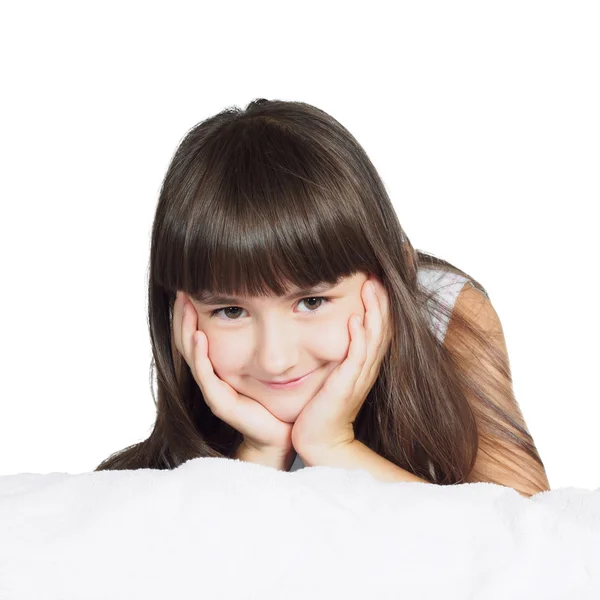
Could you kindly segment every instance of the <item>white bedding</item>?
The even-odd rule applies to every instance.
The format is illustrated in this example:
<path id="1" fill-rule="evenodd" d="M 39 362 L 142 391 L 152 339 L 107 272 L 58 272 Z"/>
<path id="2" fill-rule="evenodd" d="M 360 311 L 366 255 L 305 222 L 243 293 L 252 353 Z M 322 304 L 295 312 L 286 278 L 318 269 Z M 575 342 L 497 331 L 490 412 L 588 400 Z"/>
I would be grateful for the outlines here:
<path id="1" fill-rule="evenodd" d="M 171 471 L 148 470 L 37 474 L 0 475 L 0 600 L 167 599 L 351 599 L 375 600 L 407 598 L 480 599 L 600 599 L 600 490 L 567 488 L 545 492 L 528 499 L 509 488 L 485 483 L 444 486 L 416 483 L 379 483 L 367 471 L 313 467 L 290 473 L 236 460 L 198 457 Z"/>

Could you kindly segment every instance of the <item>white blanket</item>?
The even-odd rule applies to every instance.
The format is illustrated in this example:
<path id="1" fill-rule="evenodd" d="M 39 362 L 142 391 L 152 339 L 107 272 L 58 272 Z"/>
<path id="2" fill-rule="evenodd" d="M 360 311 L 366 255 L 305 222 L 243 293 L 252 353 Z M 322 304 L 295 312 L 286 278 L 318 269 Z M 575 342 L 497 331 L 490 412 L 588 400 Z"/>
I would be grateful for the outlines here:
<path id="1" fill-rule="evenodd" d="M 148 470 L 37 474 L 0 475 L 0 600 L 115 600 L 252 599 L 303 600 L 434 599 L 569 600 L 600 599 L 600 490 L 565 488 L 525 498 L 510 488 L 484 483 L 445 486 L 417 483 L 382 483 L 365 471 L 315 466 L 291 473 L 231 459 L 197 458 L 171 471 Z"/>

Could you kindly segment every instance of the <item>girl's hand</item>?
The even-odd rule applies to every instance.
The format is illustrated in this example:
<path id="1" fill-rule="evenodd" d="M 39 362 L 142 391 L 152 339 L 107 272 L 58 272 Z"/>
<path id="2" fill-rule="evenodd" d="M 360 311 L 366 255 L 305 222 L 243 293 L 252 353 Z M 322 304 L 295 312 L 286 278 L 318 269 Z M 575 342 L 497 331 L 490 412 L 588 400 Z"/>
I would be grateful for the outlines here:
<path id="1" fill-rule="evenodd" d="M 195 308 L 184 293 L 177 291 L 173 314 L 173 333 L 176 347 L 187 363 L 195 380 L 202 392 L 205 401 L 214 415 L 227 423 L 243 435 L 245 444 L 259 450 L 269 450 L 284 454 L 293 450 L 291 438 L 292 424 L 281 421 L 274 416 L 256 400 L 239 393 L 216 375 L 208 355 L 208 340 L 204 332 L 197 330 L 198 315 Z"/>
<path id="2" fill-rule="evenodd" d="M 391 339 L 389 323 L 389 298 L 386 290 L 376 277 L 370 276 L 363 285 L 361 297 L 366 310 L 363 328 L 363 319 L 358 314 L 358 322 L 353 324 L 354 315 L 349 319 L 350 343 L 346 358 L 332 371 L 319 391 L 304 408 L 293 425 L 292 436 L 293 445 L 298 454 L 329 450 L 341 444 L 348 444 L 355 440 L 353 423 L 370 390 L 374 384 Z M 373 284 L 373 290 L 368 289 Z"/>

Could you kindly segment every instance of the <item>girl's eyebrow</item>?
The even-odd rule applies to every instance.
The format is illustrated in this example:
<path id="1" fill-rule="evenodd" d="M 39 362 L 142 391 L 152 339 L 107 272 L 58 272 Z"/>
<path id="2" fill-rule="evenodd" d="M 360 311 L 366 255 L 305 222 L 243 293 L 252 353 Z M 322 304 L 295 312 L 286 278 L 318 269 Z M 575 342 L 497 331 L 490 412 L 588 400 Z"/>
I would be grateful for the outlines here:
<path id="1" fill-rule="evenodd" d="M 204 290 L 197 294 L 191 296 L 195 301 L 201 304 L 211 305 L 226 304 L 234 304 L 238 302 L 243 302 L 244 300 L 239 298 L 216 295 L 211 293 L 210 291 Z M 313 294 L 325 292 L 331 288 L 332 286 L 326 283 L 307 289 L 299 290 L 287 296 L 284 296 L 284 300 L 293 300 Z"/>

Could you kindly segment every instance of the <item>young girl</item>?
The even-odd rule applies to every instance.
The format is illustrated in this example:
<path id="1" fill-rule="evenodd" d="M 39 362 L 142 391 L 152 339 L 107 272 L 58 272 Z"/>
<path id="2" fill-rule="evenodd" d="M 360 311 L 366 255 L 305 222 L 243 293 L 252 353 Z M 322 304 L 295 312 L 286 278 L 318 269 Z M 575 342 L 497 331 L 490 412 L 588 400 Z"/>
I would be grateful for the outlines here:
<path id="1" fill-rule="evenodd" d="M 382 481 L 417 481 L 442 485 L 487 481 L 513 488 L 526 497 L 550 488 L 542 462 L 515 399 L 502 327 L 482 285 L 448 262 L 414 250 L 401 225 L 377 171 L 356 139 L 332 116 L 306 103 L 257 99 L 244 110 L 229 108 L 191 128 L 175 152 L 162 186 L 152 231 L 149 288 L 149 325 L 153 356 L 152 367 L 157 369 L 157 418 L 148 439 L 111 455 L 95 469 L 172 469 L 195 457 L 229 457 L 285 469 L 319 465 L 366 469 Z"/>

